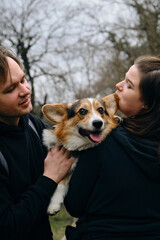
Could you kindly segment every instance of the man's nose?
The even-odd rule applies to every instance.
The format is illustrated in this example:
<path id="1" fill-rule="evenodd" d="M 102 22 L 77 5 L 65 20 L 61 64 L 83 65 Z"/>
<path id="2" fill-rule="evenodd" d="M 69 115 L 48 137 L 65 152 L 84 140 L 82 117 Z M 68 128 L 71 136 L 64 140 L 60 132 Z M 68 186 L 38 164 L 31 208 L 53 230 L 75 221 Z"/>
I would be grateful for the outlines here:
<path id="1" fill-rule="evenodd" d="M 22 97 L 26 95 L 30 94 L 30 88 L 28 84 L 29 83 L 25 84 L 20 84 L 19 89 L 20 92 L 19 93 L 20 96 Z"/>

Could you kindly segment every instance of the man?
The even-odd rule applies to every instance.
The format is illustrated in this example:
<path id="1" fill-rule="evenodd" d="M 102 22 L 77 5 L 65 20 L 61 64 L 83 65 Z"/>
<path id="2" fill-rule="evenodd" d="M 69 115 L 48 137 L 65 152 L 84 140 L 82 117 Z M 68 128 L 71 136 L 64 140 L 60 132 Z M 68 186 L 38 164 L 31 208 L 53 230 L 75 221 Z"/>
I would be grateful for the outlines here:
<path id="1" fill-rule="evenodd" d="M 46 126 L 40 119 L 30 114 L 32 107 L 30 99 L 30 88 L 27 82 L 19 60 L 13 53 L 3 47 L 0 47 L 0 151 L 6 160 L 8 168 L 8 173 L 2 163 L 0 161 L 0 240 L 52 240 L 52 235 L 47 214 L 46 215 L 48 205 L 51 197 L 55 190 L 58 182 L 64 177 L 74 160 L 64 148 L 60 149 L 56 147 L 48 153 L 42 143 L 41 139 L 43 130 Z M 38 136 L 29 123 L 29 118 L 36 129 Z"/>

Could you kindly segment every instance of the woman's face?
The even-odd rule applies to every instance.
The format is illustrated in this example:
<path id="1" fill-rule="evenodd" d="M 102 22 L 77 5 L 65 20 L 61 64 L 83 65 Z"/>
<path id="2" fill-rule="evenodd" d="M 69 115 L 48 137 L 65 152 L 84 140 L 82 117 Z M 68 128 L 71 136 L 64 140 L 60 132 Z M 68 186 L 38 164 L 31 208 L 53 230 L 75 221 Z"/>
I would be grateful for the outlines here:
<path id="1" fill-rule="evenodd" d="M 139 89 L 140 77 L 140 73 L 138 69 L 134 64 L 128 71 L 125 76 L 125 79 L 122 81 L 116 84 L 117 91 L 116 92 L 119 98 L 119 110 L 127 117 L 133 116 L 138 114 L 140 111 L 140 110 L 144 108 L 144 103 L 141 98 L 141 94 Z"/>

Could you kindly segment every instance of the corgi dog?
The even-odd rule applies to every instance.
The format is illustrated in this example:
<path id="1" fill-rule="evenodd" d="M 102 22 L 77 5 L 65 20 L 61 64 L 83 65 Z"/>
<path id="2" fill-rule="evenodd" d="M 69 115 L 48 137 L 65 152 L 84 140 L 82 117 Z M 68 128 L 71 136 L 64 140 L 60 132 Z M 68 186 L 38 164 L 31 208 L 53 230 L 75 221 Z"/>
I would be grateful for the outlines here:
<path id="1" fill-rule="evenodd" d="M 82 99 L 73 103 L 71 106 L 67 103 L 57 104 L 47 104 L 42 107 L 42 111 L 46 118 L 50 120 L 54 124 L 53 129 L 45 129 L 43 133 L 43 141 L 46 146 L 51 149 L 56 145 L 63 146 L 70 151 L 79 151 L 93 147 L 101 143 L 112 130 L 117 127 L 118 123 L 115 114 L 118 108 L 118 101 L 119 99 L 116 93 L 107 96 L 103 98 L 99 101 L 97 99 L 91 98 Z M 74 169 L 75 169 L 78 158 L 73 164 L 66 177 L 58 184 L 57 188 L 52 197 L 49 205 L 47 210 L 48 214 L 54 215 L 59 211 L 63 202 L 68 189 L 70 179 Z"/>

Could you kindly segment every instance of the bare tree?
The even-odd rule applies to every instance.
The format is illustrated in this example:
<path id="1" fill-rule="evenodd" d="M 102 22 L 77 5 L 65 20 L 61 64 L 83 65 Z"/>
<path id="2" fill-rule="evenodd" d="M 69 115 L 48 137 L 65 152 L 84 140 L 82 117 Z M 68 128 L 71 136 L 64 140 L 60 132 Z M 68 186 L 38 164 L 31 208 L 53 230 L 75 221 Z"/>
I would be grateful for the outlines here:
<path id="1" fill-rule="evenodd" d="M 63 25 L 62 21 L 57 18 L 52 18 L 53 12 L 55 16 L 57 12 L 57 1 L 44 0 L 17 0 L 13 1 L 9 0 L 2 0 L 0 12 L 0 41 L 2 45 L 6 45 L 11 47 L 17 54 L 21 59 L 25 68 L 26 76 L 31 85 L 32 93 L 32 103 L 34 108 L 36 102 L 35 91 L 35 81 L 43 78 L 43 81 L 48 78 L 52 78 L 53 83 L 55 80 L 55 86 L 57 81 L 66 82 L 65 72 L 51 61 L 50 60 L 55 56 L 50 56 L 58 50 L 53 45 L 56 39 L 58 42 L 59 35 L 58 31 L 60 31 Z M 47 94 L 45 92 L 43 101 L 41 94 L 40 101 L 44 103 L 46 99 Z"/>

